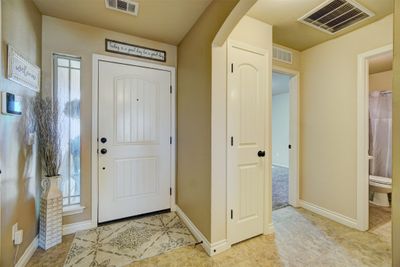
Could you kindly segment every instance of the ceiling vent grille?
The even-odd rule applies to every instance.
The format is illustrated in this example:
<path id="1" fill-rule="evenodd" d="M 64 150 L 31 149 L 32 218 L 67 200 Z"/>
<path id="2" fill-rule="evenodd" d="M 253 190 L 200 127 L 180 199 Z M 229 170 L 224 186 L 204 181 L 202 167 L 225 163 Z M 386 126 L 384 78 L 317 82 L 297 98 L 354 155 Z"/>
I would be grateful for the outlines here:
<path id="1" fill-rule="evenodd" d="M 273 59 L 275 60 L 289 64 L 292 64 L 293 59 L 293 55 L 291 51 L 275 46 L 273 46 Z"/>
<path id="2" fill-rule="evenodd" d="M 123 12 L 131 15 L 136 16 L 138 15 L 139 7 L 139 3 L 128 0 L 105 0 L 106 6 L 108 8 L 117 11 Z"/>
<path id="3" fill-rule="evenodd" d="M 351 0 L 328 0 L 299 19 L 299 21 L 325 32 L 330 34 L 334 34 L 364 20 L 374 16 L 375 14 L 366 8 L 362 6 L 356 2 Z"/>

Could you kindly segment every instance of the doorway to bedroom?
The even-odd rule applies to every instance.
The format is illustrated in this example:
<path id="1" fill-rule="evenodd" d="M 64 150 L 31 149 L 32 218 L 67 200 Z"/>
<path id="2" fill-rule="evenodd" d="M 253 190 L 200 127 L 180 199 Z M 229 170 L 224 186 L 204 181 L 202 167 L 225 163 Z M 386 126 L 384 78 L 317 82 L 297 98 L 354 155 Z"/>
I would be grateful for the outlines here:
<path id="1" fill-rule="evenodd" d="M 298 155 L 299 151 L 298 144 L 299 135 L 298 131 L 299 101 L 299 73 L 297 72 L 281 68 L 274 68 L 272 75 L 272 93 L 271 104 L 272 114 L 271 118 L 272 124 L 272 211 L 277 210 L 285 207 L 289 205 L 296 207 L 298 206 L 299 193 L 298 192 Z"/>

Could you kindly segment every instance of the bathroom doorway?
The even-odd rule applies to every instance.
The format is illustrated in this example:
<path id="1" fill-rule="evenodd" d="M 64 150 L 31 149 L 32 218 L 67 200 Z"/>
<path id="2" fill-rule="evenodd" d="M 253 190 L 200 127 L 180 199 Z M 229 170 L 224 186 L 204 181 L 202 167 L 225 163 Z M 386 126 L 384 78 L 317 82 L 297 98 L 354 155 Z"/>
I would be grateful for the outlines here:
<path id="1" fill-rule="evenodd" d="M 357 107 L 358 119 L 357 131 L 358 141 L 357 148 L 358 158 L 357 169 L 358 174 L 357 193 L 357 229 L 364 231 L 368 231 L 391 243 L 391 203 L 392 181 L 392 85 L 393 75 L 392 71 L 393 59 L 393 46 L 389 45 L 359 55 L 358 60 L 358 103 Z"/>
<path id="2" fill-rule="evenodd" d="M 392 85 L 393 75 L 392 71 L 393 59 L 393 52 L 391 51 L 372 57 L 368 61 L 368 78 L 369 100 L 368 110 L 369 118 L 369 148 L 368 152 L 369 158 L 369 231 L 377 234 L 389 241 L 391 240 L 391 204 L 392 182 Z"/>
<path id="3" fill-rule="evenodd" d="M 296 207 L 298 206 L 298 113 L 299 104 L 298 101 L 298 84 L 299 73 L 283 69 L 274 68 L 272 75 L 272 136 L 272 211 L 280 209 L 290 205 Z"/>

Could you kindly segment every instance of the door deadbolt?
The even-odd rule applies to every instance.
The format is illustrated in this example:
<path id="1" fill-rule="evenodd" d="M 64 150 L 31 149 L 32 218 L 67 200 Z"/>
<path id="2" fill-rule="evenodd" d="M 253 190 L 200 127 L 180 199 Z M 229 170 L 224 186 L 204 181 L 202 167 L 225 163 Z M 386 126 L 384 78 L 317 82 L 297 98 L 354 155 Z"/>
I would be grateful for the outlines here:
<path id="1" fill-rule="evenodd" d="M 103 143 L 103 144 L 107 142 L 107 138 L 103 137 L 100 139 L 101 143 Z"/>

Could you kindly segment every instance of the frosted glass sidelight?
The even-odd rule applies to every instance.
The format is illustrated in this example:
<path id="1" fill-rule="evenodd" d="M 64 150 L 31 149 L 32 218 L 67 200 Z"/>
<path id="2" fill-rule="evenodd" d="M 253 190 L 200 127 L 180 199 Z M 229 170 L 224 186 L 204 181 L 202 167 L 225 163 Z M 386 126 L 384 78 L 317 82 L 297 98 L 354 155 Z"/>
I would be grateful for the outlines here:
<path id="1" fill-rule="evenodd" d="M 61 129 L 62 139 L 61 143 L 63 159 L 60 173 L 63 178 L 61 188 L 63 195 L 63 205 L 66 206 L 80 204 L 80 120 L 80 68 L 81 64 L 79 58 L 60 55 L 54 55 L 54 95 L 57 99 L 61 115 Z"/>

